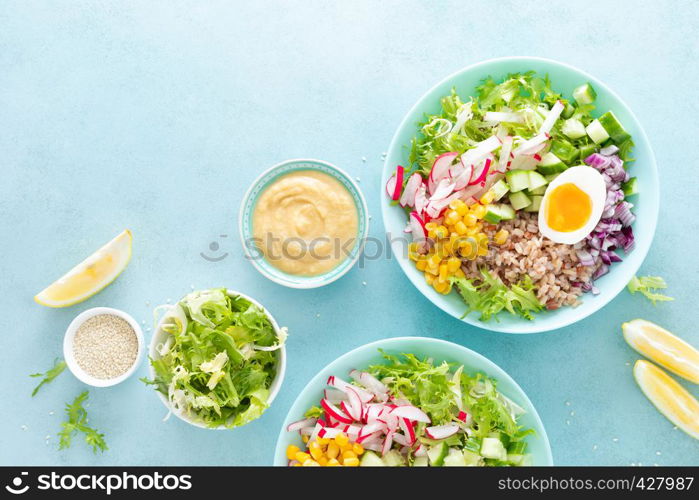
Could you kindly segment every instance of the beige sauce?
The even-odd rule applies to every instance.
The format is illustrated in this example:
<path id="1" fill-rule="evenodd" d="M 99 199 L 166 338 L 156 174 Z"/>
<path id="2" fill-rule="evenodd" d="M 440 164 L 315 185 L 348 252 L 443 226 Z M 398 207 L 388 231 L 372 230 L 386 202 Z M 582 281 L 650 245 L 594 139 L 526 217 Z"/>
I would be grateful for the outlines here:
<path id="1" fill-rule="evenodd" d="M 312 169 L 289 173 L 280 177 L 267 187 L 258 200 L 253 213 L 253 234 L 256 243 L 270 264 L 289 274 L 311 276 L 326 273 L 346 259 L 354 244 L 358 229 L 358 214 L 351 194 L 339 181 L 327 174 Z"/>

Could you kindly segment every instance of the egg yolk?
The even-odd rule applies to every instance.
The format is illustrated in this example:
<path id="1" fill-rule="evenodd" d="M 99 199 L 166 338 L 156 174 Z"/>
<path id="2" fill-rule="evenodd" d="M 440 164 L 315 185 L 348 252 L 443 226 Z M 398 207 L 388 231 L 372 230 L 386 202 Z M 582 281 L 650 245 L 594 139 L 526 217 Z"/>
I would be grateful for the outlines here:
<path id="1" fill-rule="evenodd" d="M 547 222 L 550 228 L 559 232 L 571 232 L 579 229 L 584 226 L 589 219 L 592 212 L 592 202 L 589 195 L 572 183 L 565 183 L 553 189 L 549 196 L 547 204 Z"/>

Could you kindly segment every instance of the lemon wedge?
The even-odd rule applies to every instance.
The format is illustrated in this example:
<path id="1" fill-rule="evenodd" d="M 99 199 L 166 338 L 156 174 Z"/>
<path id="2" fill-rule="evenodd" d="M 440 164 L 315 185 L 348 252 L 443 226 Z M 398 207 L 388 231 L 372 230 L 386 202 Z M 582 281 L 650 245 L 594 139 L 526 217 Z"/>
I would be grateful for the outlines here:
<path id="1" fill-rule="evenodd" d="M 685 389 L 660 368 L 648 361 L 638 359 L 633 370 L 635 379 L 643 392 L 661 413 L 679 428 L 694 438 L 699 440 L 699 402 Z"/>
<path id="2" fill-rule="evenodd" d="M 639 353 L 679 376 L 699 385 L 699 351 L 689 344 L 658 325 L 642 319 L 636 319 L 622 324 L 623 335 L 628 344 Z"/>
<path id="3" fill-rule="evenodd" d="M 63 276 L 34 297 L 35 301 L 42 305 L 55 308 L 66 307 L 84 301 L 100 291 L 116 279 L 126 267 L 131 257 L 132 249 L 132 235 L 129 230 L 125 230 Z"/>

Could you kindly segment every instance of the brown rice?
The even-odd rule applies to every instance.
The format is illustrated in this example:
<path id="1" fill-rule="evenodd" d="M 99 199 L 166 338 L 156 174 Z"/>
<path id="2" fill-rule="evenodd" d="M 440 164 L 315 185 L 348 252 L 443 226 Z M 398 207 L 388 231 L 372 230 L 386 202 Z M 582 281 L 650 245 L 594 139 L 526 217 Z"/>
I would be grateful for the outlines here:
<path id="1" fill-rule="evenodd" d="M 572 245 L 558 244 L 546 238 L 539 233 L 536 214 L 519 213 L 517 219 L 494 225 L 488 225 L 483 229 L 491 242 L 487 255 L 465 263 L 462 268 L 468 278 L 481 279 L 480 269 L 484 267 L 509 285 L 522 280 L 526 274 L 530 276 L 535 286 L 538 299 L 548 309 L 556 309 L 564 305 L 573 306 L 580 304 L 578 298 L 583 292 L 581 284 L 589 282 L 594 269 L 581 265 Z M 501 246 L 492 243 L 494 234 L 503 228 L 509 232 L 508 240 Z"/>

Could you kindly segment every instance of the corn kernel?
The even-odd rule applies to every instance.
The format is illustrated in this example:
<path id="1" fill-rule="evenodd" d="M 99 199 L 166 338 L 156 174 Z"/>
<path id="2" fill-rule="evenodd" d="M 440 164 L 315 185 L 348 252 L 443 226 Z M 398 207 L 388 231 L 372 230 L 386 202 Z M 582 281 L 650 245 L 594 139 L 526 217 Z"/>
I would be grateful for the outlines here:
<path id="1" fill-rule="evenodd" d="M 362 455 L 364 453 L 364 449 L 362 445 L 358 443 L 353 443 L 352 450 L 353 448 L 354 453 L 358 456 Z"/>
<path id="2" fill-rule="evenodd" d="M 320 466 L 327 466 L 329 459 L 326 457 L 325 456 L 322 456 L 316 460 Z"/>
<path id="3" fill-rule="evenodd" d="M 416 264 L 416 268 L 421 271 L 424 271 L 427 267 L 427 261 L 423 258 L 421 258 L 417 260 Z"/>
<path id="4" fill-rule="evenodd" d="M 329 459 L 326 466 L 331 467 L 335 466 L 340 466 L 340 464 L 338 460 L 334 458 L 330 458 L 332 459 Z"/>
<path id="5" fill-rule="evenodd" d="M 491 189 L 481 196 L 480 200 L 480 204 L 481 203 L 485 205 L 492 203 L 494 201 L 495 195 Z"/>
<path id="6" fill-rule="evenodd" d="M 435 230 L 437 238 L 445 238 L 447 237 L 449 233 L 446 227 L 442 225 L 441 225 Z"/>
<path id="7" fill-rule="evenodd" d="M 504 229 L 500 229 L 494 236 L 493 241 L 498 245 L 502 245 L 507 241 L 509 234 L 510 233 L 506 230 Z"/>
<path id="8" fill-rule="evenodd" d="M 439 273 L 439 267 L 429 267 L 424 271 L 427 273 L 432 275 L 433 276 L 437 276 Z"/>
<path id="9" fill-rule="evenodd" d="M 340 451 L 340 449 L 336 442 L 331 442 L 328 446 L 326 451 L 326 455 L 330 458 L 332 459 L 336 458 L 339 455 Z"/>
<path id="10" fill-rule="evenodd" d="M 434 231 L 438 226 L 439 225 L 433 222 L 429 222 L 425 224 L 425 229 L 429 231 Z"/>
<path id="11" fill-rule="evenodd" d="M 456 208 L 457 213 L 462 217 L 468 213 L 468 207 L 465 203 L 461 202 Z M 457 200 L 460 201 L 462 200 Z"/>
<path id="12" fill-rule="evenodd" d="M 448 259 L 447 264 L 447 268 L 450 273 L 454 273 L 456 270 L 460 268 L 461 262 L 459 258 L 455 257 L 452 257 Z"/>
<path id="13" fill-rule="evenodd" d="M 348 436 L 343 433 L 339 433 L 334 439 L 336 444 L 341 447 L 345 446 L 349 441 Z"/>
<path id="14" fill-rule="evenodd" d="M 344 461 L 343 465 L 349 467 L 355 467 L 359 466 L 359 459 L 355 457 L 356 458 L 349 458 Z"/>
<path id="15" fill-rule="evenodd" d="M 435 290 L 440 293 L 445 293 L 448 288 L 448 283 L 446 282 L 439 282 L 439 281 L 433 284 Z"/>
<path id="16" fill-rule="evenodd" d="M 487 210 L 486 209 L 483 205 L 477 204 L 479 205 L 475 205 L 471 210 L 471 213 L 478 219 L 482 219 L 485 215 Z"/>
<path id="17" fill-rule="evenodd" d="M 432 285 L 434 281 L 434 277 L 433 275 L 429 273 L 425 273 L 425 278 L 426 282 L 428 285 Z"/>
<path id="18" fill-rule="evenodd" d="M 458 210 L 460 206 L 461 207 L 466 207 L 465 203 L 461 200 L 459 199 L 455 199 L 450 202 L 449 207 L 453 210 Z"/>
<path id="19" fill-rule="evenodd" d="M 291 445 L 289 445 L 286 452 L 286 455 L 289 460 L 294 460 L 296 455 L 300 450 L 297 446 Z"/>
<path id="20" fill-rule="evenodd" d="M 308 453 L 302 452 L 297 452 L 294 458 L 299 462 L 303 464 L 305 461 L 311 459 L 311 457 Z"/>
<path id="21" fill-rule="evenodd" d="M 348 441 L 348 443 L 347 443 L 341 447 L 342 452 L 344 453 L 346 451 L 352 451 L 352 445 L 354 444 Z"/>
<path id="22" fill-rule="evenodd" d="M 460 217 L 457 211 L 449 211 L 445 217 L 445 223 L 449 225 L 453 225 L 460 220 Z"/>
<path id="23" fill-rule="evenodd" d="M 309 442 L 309 436 L 305 435 L 302 438 L 303 443 L 305 443 L 305 444 Z"/>
<path id="24" fill-rule="evenodd" d="M 351 450 L 347 450 L 343 452 L 342 456 L 345 461 L 350 458 L 357 458 L 357 455 Z"/>
<path id="25" fill-rule="evenodd" d="M 428 267 L 433 268 L 438 268 L 441 261 L 441 259 L 439 255 L 435 253 L 431 255 L 428 259 Z"/>
<path id="26" fill-rule="evenodd" d="M 488 252 L 487 246 L 486 248 L 484 248 L 479 246 L 478 250 L 477 251 L 477 256 L 486 256 Z"/>
<path id="27" fill-rule="evenodd" d="M 442 264 L 439 268 L 439 280 L 441 281 L 445 281 L 447 277 L 448 269 L 448 265 L 446 264 Z"/>
<path id="28" fill-rule="evenodd" d="M 303 465 L 297 461 L 295 461 L 292 466 L 297 467 L 299 467 Z"/>
<path id="29" fill-rule="evenodd" d="M 464 278 L 465 276 L 465 274 L 461 268 L 460 268 L 455 271 L 454 276 L 458 278 Z"/>
<path id="30" fill-rule="evenodd" d="M 312 458 L 319 462 L 320 458 L 324 457 L 324 453 L 320 447 L 312 449 L 311 449 L 310 453 L 311 453 Z"/>
<path id="31" fill-rule="evenodd" d="M 435 229 L 431 229 L 427 231 L 428 235 L 428 238 L 432 240 L 434 240 L 438 239 L 438 237 Z"/>
<path id="32" fill-rule="evenodd" d="M 468 229 L 466 225 L 463 221 L 460 221 L 456 223 L 455 228 L 456 232 L 460 235 L 465 235 Z"/>
<path id="33" fill-rule="evenodd" d="M 327 446 L 331 439 L 323 437 L 319 437 L 315 440 L 319 445 L 323 446 Z"/>
<path id="34" fill-rule="evenodd" d="M 306 467 L 311 466 L 320 466 L 320 464 L 314 460 L 312 459 L 308 459 L 302 463 L 302 466 Z"/>
<path id="35" fill-rule="evenodd" d="M 464 223 L 467 227 L 471 227 L 475 226 L 478 220 L 476 216 L 472 213 L 468 213 L 463 217 L 463 221 Z"/>

